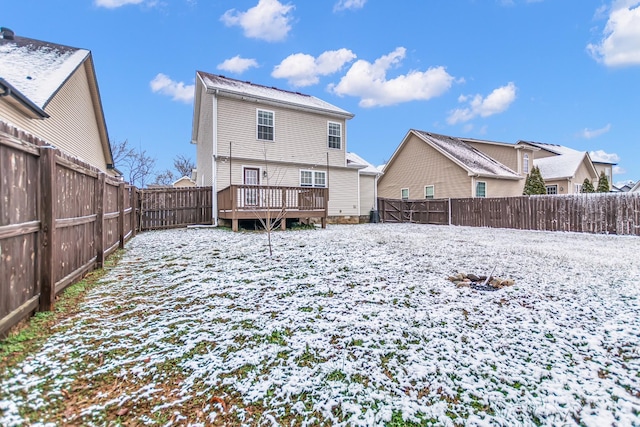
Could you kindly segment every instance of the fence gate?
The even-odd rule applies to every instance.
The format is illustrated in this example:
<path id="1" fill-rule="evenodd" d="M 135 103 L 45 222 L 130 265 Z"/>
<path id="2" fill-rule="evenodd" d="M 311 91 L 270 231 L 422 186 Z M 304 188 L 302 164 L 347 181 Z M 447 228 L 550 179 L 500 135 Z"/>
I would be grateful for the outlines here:
<path id="1" fill-rule="evenodd" d="M 378 208 L 382 222 L 399 223 L 413 223 L 443 225 L 449 225 L 449 206 L 448 199 L 403 200 L 378 198 Z"/>

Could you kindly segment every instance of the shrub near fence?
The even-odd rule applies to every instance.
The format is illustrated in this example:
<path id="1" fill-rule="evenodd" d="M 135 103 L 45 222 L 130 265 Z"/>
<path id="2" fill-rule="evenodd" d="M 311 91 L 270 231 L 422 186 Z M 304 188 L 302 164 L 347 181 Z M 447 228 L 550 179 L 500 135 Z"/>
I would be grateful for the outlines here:
<path id="1" fill-rule="evenodd" d="M 91 270 L 102 267 L 104 258 L 119 247 L 123 247 L 125 240 L 135 234 L 135 217 L 133 207 L 136 203 L 136 189 L 107 175 L 95 168 L 46 145 L 44 141 L 0 123 L 0 231 L 0 335 L 5 334 L 8 329 L 36 310 L 46 311 L 51 309 L 57 294 Z"/>
<path id="2" fill-rule="evenodd" d="M 542 196 L 526 196 L 502 198 L 469 198 L 429 200 L 441 204 L 425 203 L 421 201 L 411 201 L 379 199 L 378 204 L 382 222 L 409 222 L 480 227 L 507 228 L 547 231 L 561 231 L 636 235 L 640 236 L 640 194 L 636 193 L 587 194 Z M 441 220 L 446 216 L 448 221 Z"/>

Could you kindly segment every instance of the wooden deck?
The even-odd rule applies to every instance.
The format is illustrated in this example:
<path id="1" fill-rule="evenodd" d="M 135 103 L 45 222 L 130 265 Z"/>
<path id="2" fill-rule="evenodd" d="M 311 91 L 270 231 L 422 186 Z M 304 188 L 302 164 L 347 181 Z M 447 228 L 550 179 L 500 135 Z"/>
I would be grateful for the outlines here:
<path id="1" fill-rule="evenodd" d="M 291 218 L 303 219 L 320 218 L 322 227 L 326 227 L 328 212 L 327 204 L 328 200 L 328 188 L 245 185 L 232 185 L 217 193 L 218 209 L 218 219 L 231 219 L 233 231 L 238 231 L 238 220 L 257 220 L 261 219 L 273 223 L 279 221 L 282 229 L 286 229 L 286 219 Z"/>

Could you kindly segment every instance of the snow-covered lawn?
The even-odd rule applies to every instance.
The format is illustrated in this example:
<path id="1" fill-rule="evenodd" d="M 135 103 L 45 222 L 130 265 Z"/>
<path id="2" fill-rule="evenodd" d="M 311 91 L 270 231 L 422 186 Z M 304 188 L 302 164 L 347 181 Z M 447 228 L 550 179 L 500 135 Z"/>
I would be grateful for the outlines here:
<path id="1" fill-rule="evenodd" d="M 111 421 L 165 425 L 388 425 L 392 426 L 435 425 L 504 426 L 529 425 L 640 426 L 640 239 L 634 237 L 418 225 L 369 224 L 273 233 L 274 257 L 268 258 L 265 233 L 234 233 L 219 229 L 190 229 L 142 233 L 129 243 L 124 258 L 89 295 L 80 315 L 66 322 L 39 353 L 28 359 L 0 387 L 0 425 L 19 425 L 22 413 L 43 423 L 101 425 Z M 488 274 L 495 265 L 497 276 L 515 278 L 515 286 L 488 293 L 456 286 L 446 278 L 456 272 Z"/>

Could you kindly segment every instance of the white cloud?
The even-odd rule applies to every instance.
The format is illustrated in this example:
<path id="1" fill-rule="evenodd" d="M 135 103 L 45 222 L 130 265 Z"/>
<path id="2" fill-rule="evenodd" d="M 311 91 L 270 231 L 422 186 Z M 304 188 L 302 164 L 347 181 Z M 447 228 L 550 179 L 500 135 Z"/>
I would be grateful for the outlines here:
<path id="1" fill-rule="evenodd" d="M 405 55 L 407 50 L 403 47 L 399 47 L 388 55 L 378 58 L 373 64 L 363 60 L 356 61 L 337 85 L 330 85 L 328 89 L 340 96 L 347 95 L 360 97 L 359 106 L 364 107 L 386 106 L 416 100 L 427 100 L 445 93 L 451 86 L 454 78 L 446 72 L 444 67 L 430 68 L 426 71 L 411 71 L 404 75 L 388 80 L 386 74 L 392 66 L 398 66 Z"/>
<path id="2" fill-rule="evenodd" d="M 290 13 L 295 7 L 289 4 L 285 5 L 281 4 L 278 0 L 259 0 L 258 4 L 244 12 L 240 12 L 233 9 L 226 11 L 220 20 L 228 26 L 233 26 L 237 25 L 243 28 L 246 37 L 260 39 L 272 42 L 284 40 L 287 36 L 291 28 L 290 24 L 292 17 Z"/>
<path id="3" fill-rule="evenodd" d="M 611 124 L 608 124 L 604 127 L 599 129 L 591 130 L 587 128 L 580 132 L 580 136 L 583 138 L 587 139 L 591 139 L 597 137 L 606 133 L 610 131 L 611 129 Z"/>
<path id="4" fill-rule="evenodd" d="M 111 9 L 131 4 L 138 4 L 143 3 L 144 0 L 95 0 L 95 5 L 99 7 L 103 7 Z"/>
<path id="5" fill-rule="evenodd" d="M 234 58 L 227 59 L 217 66 L 217 69 L 221 70 L 240 74 L 252 67 L 258 67 L 258 62 L 254 59 L 242 58 L 237 54 Z"/>
<path id="6" fill-rule="evenodd" d="M 322 53 L 317 59 L 310 55 L 301 53 L 293 54 L 284 59 L 280 64 L 275 67 L 271 75 L 275 78 L 283 78 L 288 79 L 289 83 L 299 87 L 312 85 L 318 83 L 319 76 L 332 74 L 342 69 L 345 64 L 354 60 L 357 56 L 351 51 L 345 48 L 333 51 L 327 51 Z"/>
<path id="7" fill-rule="evenodd" d="M 608 153 L 602 150 L 598 150 L 596 151 L 590 151 L 589 154 L 592 160 L 598 162 L 602 162 L 615 163 L 619 162 L 620 158 L 617 154 L 613 153 Z"/>
<path id="8" fill-rule="evenodd" d="M 486 117 L 506 111 L 516 98 L 516 94 L 517 88 L 512 81 L 505 86 L 500 87 L 494 90 L 485 98 L 478 94 L 473 96 L 461 95 L 457 100 L 462 103 L 469 102 L 469 106 L 465 108 L 453 110 L 447 119 L 448 124 L 454 124 L 468 121 L 478 116 L 482 117 Z"/>
<path id="9" fill-rule="evenodd" d="M 355 10 L 363 8 L 367 0 L 339 0 L 334 6 L 334 12 L 344 10 Z"/>
<path id="10" fill-rule="evenodd" d="M 612 168 L 612 173 L 614 174 L 618 174 L 618 175 L 622 174 L 626 174 L 628 172 L 623 168 L 617 165 Z"/>
<path id="11" fill-rule="evenodd" d="M 640 0 L 616 0 L 612 4 L 606 25 L 603 32 L 603 37 L 601 41 L 595 44 L 588 44 L 587 49 L 594 59 L 611 67 L 617 66 L 640 65 Z"/>
<path id="12" fill-rule="evenodd" d="M 158 93 L 172 97 L 172 100 L 187 103 L 192 102 L 194 95 L 194 85 L 186 85 L 182 82 L 178 82 L 171 80 L 166 74 L 159 73 L 150 83 L 151 90 L 155 93 Z"/>

